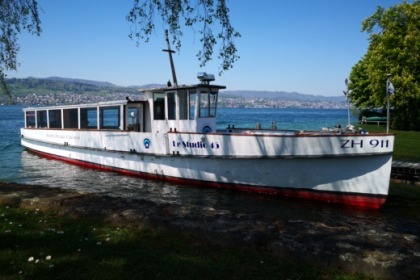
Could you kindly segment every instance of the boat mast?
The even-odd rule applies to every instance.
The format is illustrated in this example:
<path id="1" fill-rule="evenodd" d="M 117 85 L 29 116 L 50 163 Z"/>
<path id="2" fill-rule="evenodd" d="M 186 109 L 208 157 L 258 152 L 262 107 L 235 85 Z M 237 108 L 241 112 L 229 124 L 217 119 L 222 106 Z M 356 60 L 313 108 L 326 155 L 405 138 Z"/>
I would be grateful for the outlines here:
<path id="1" fill-rule="evenodd" d="M 178 86 L 175 69 L 173 60 L 172 53 L 175 53 L 175 51 L 171 50 L 170 45 L 169 39 L 168 36 L 168 30 L 165 30 L 166 41 L 167 43 L 168 48 L 166 49 L 161 50 L 167 52 L 168 52 L 170 61 L 171 68 L 173 81 L 175 87 Z"/>

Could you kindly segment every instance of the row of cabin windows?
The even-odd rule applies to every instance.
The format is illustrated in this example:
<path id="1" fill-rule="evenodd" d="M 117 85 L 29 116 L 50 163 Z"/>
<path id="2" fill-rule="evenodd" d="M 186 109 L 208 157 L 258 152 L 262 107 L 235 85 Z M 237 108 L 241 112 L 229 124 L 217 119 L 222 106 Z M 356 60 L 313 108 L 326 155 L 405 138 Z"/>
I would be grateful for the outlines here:
<path id="1" fill-rule="evenodd" d="M 187 92 L 178 92 L 178 96 L 173 92 L 165 93 L 155 92 L 153 96 L 153 104 L 154 120 L 176 120 L 179 113 L 179 120 L 195 120 L 197 98 L 198 96 L 199 107 L 197 113 L 200 118 L 206 118 L 215 117 L 216 113 L 217 94 L 207 91 L 200 91 L 199 97 L 195 91 L 192 91 L 187 94 Z M 75 108 L 69 109 L 59 109 L 32 111 L 26 111 L 26 127 L 51 128 L 71 128 L 75 129 L 79 128 L 79 109 Z M 80 108 L 80 129 L 120 129 L 120 115 L 121 106 L 114 107 L 99 107 L 99 116 L 97 107 L 85 108 Z M 166 97 L 166 105 L 165 102 L 165 95 Z M 167 110 L 164 109 L 167 105 Z M 178 112 L 176 109 L 178 105 Z"/>
<path id="2" fill-rule="evenodd" d="M 29 111 L 25 111 L 26 127 L 48 128 L 72 128 L 77 129 L 79 126 L 79 116 L 77 107 L 72 109 L 55 109 L 51 110 Z M 99 129 L 118 129 L 120 126 L 120 107 L 104 107 L 99 109 L 100 114 L 99 117 Z M 80 108 L 80 128 L 85 129 L 98 129 L 98 108 L 94 107 L 90 108 Z"/>
<path id="3" fill-rule="evenodd" d="M 167 93 L 154 93 L 153 97 L 154 115 L 154 120 L 166 120 L 165 101 L 165 94 L 167 101 L 167 120 L 173 120 L 177 119 L 176 115 L 176 111 L 177 103 L 179 102 L 178 106 L 179 110 L 179 119 L 182 120 L 188 120 L 186 119 L 194 120 L 195 113 L 197 100 L 197 92 L 189 92 L 189 94 L 178 94 L 178 101 L 177 102 L 176 98 L 175 92 L 171 92 Z M 200 104 L 198 112 L 199 117 L 203 118 L 216 117 L 217 94 L 211 92 L 205 91 L 201 91 L 199 96 L 199 104 Z"/>
<path id="4" fill-rule="evenodd" d="M 154 115 L 154 120 L 166 120 L 165 101 L 165 95 L 167 100 L 167 120 L 177 120 L 176 113 L 177 115 L 176 108 L 177 104 L 175 92 L 170 92 L 168 93 L 154 93 L 153 97 Z M 196 93 L 194 92 L 189 93 L 190 106 L 188 106 L 188 94 L 178 94 L 179 110 L 179 119 L 181 120 L 194 119 L 194 108 L 191 104 L 191 102 L 195 103 L 195 99 Z M 188 108 L 190 108 L 190 114 L 188 114 Z"/>

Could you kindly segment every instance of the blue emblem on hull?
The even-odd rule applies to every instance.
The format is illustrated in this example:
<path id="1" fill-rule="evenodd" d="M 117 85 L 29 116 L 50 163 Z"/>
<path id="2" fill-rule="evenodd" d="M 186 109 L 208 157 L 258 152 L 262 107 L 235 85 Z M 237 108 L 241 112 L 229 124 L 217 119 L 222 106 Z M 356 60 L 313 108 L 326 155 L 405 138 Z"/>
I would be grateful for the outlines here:
<path id="1" fill-rule="evenodd" d="M 146 138 L 143 140 L 144 146 L 147 150 L 148 148 L 149 150 L 149 148 L 151 144 L 151 143 L 150 139 Z"/>
<path id="2" fill-rule="evenodd" d="M 203 127 L 202 132 L 204 133 L 208 133 L 212 131 L 212 130 L 210 126 L 207 125 Z"/>

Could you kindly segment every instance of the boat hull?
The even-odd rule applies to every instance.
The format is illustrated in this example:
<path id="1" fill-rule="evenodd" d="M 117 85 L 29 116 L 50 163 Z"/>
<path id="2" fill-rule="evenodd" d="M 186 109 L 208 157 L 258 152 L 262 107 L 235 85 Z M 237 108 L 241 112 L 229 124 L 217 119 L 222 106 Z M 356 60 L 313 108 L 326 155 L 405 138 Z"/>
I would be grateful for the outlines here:
<path id="1" fill-rule="evenodd" d="M 125 141 L 120 141 L 120 148 L 109 146 L 104 148 L 104 141 L 109 141 L 110 133 L 95 134 L 79 132 L 75 135 L 60 135 L 54 138 L 68 141 L 56 141 L 45 135 L 51 131 L 23 129 L 21 142 L 24 147 L 43 156 L 87 167 L 118 172 L 153 179 L 211 187 L 231 189 L 257 193 L 306 198 L 366 208 L 378 208 L 385 202 L 388 191 L 392 159 L 392 142 L 379 152 L 360 152 L 360 143 L 370 143 L 375 139 L 374 143 L 394 140 L 388 136 L 384 138 L 355 138 L 308 137 L 310 138 L 277 136 L 276 141 L 268 141 L 266 136 L 250 135 L 240 138 L 237 143 L 232 135 L 205 135 L 208 139 L 206 146 L 194 140 L 205 136 L 194 134 L 166 134 L 157 135 L 130 134 L 118 137 L 115 133 L 112 137 L 117 138 L 124 137 Z M 143 139 L 147 139 L 156 146 L 160 142 L 165 148 L 162 153 L 157 153 L 150 145 L 145 151 L 140 144 L 134 148 L 122 147 L 125 143 L 136 140 L 144 145 Z M 252 152 L 264 141 L 281 143 L 276 146 L 265 145 L 266 149 L 265 156 L 258 156 Z M 224 154 L 222 146 L 237 147 L 241 145 L 248 146 L 249 152 L 243 152 Z M 336 141 L 345 152 L 336 151 L 332 147 L 328 153 L 324 147 L 322 153 L 317 150 L 325 142 L 335 147 Z M 77 145 L 77 141 L 85 138 L 101 144 L 89 144 Z M 288 147 L 295 147 L 293 152 L 282 148 L 287 141 Z M 355 149 L 349 152 L 351 141 L 356 144 Z M 304 145 L 306 150 L 300 151 L 298 147 Z M 241 152 L 245 148 L 236 148 Z M 283 152 L 275 151 L 281 148 Z M 203 151 L 211 151 L 204 154 Z"/>

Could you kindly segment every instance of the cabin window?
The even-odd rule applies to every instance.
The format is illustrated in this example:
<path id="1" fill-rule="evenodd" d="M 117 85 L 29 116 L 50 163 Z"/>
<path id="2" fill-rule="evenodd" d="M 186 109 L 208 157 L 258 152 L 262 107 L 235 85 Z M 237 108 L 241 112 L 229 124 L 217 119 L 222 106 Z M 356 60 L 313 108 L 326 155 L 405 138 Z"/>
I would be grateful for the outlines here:
<path id="1" fill-rule="evenodd" d="M 61 120 L 61 110 L 49 110 L 48 114 L 49 118 L 49 127 L 52 128 L 61 128 L 62 125 Z"/>
<path id="2" fill-rule="evenodd" d="M 171 92 L 167 93 L 168 113 L 168 119 L 171 120 L 175 120 L 176 118 L 176 105 L 175 96 L 175 92 Z"/>
<path id="3" fill-rule="evenodd" d="M 196 100 L 197 95 L 195 91 L 191 91 L 189 95 L 189 118 L 190 120 L 194 120 L 195 118 Z"/>
<path id="4" fill-rule="evenodd" d="M 64 109 L 63 112 L 64 128 L 78 128 L 78 109 L 76 108 L 72 109 Z"/>
<path id="5" fill-rule="evenodd" d="M 215 93 L 207 91 L 204 91 L 200 92 L 200 105 L 199 116 L 202 118 L 208 118 L 215 117 L 216 115 L 217 97 L 217 93 Z"/>
<path id="6" fill-rule="evenodd" d="M 104 108 L 100 108 L 100 128 L 103 129 L 119 129 L 120 121 L 120 107 L 102 107 Z"/>
<path id="7" fill-rule="evenodd" d="M 127 117 L 128 125 L 128 130 L 133 131 L 141 131 L 140 122 L 139 123 L 140 117 L 140 108 L 136 107 L 129 107 L 128 110 L 128 119 Z"/>
<path id="8" fill-rule="evenodd" d="M 184 120 L 188 119 L 188 96 L 186 92 L 184 91 L 180 91 L 178 92 L 179 110 L 179 119 Z"/>
<path id="9" fill-rule="evenodd" d="M 31 127 L 35 127 L 36 120 L 35 115 L 35 111 L 26 111 L 25 113 L 26 123 L 26 127 L 30 128 Z"/>
<path id="10" fill-rule="evenodd" d="M 97 117 L 97 108 L 81 108 L 80 114 L 81 120 L 81 128 L 84 129 L 97 129 L 98 118 Z"/>
<path id="11" fill-rule="evenodd" d="M 165 118 L 165 94 L 163 93 L 154 93 L 153 99 L 154 103 L 153 107 L 154 111 L 154 120 L 164 120 Z"/>
<path id="12" fill-rule="evenodd" d="M 47 122 L 48 124 L 47 117 L 47 111 L 45 110 L 41 110 L 43 111 L 37 111 L 37 127 L 40 128 L 47 128 Z"/>

